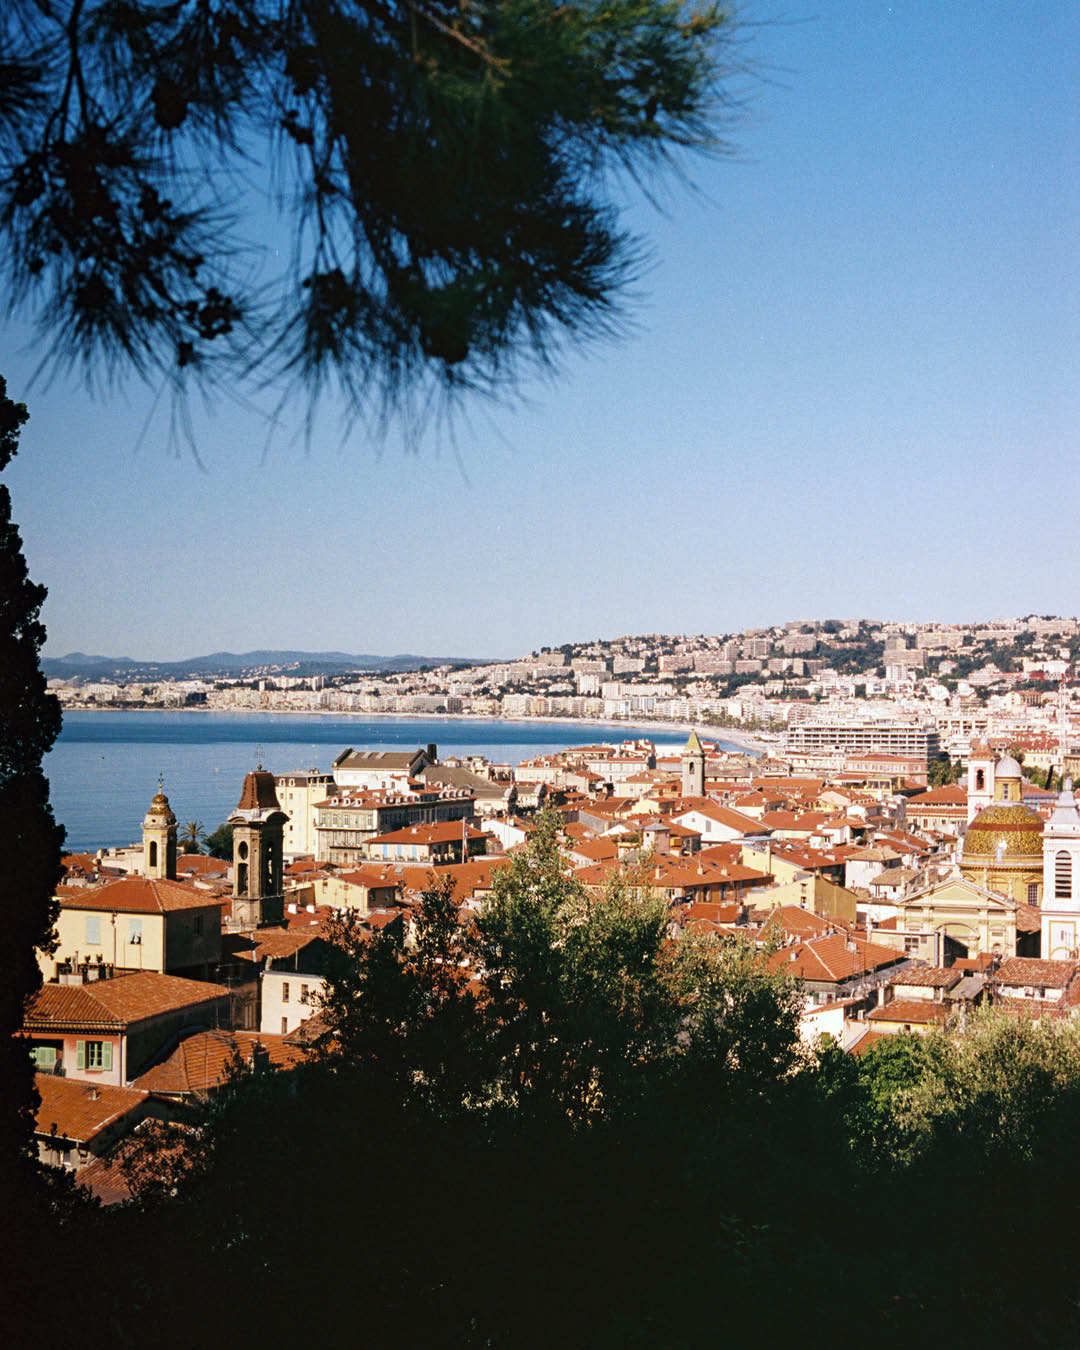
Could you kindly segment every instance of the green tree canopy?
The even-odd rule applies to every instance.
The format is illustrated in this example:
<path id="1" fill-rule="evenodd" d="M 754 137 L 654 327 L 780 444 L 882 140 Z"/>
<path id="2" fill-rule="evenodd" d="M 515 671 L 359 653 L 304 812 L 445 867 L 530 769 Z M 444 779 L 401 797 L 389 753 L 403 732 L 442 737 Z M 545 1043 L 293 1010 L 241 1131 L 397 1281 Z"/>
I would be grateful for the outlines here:
<path id="1" fill-rule="evenodd" d="M 179 831 L 178 840 L 182 852 L 186 854 L 201 853 L 203 843 L 207 841 L 207 835 L 202 823 L 198 821 L 187 821 Z M 231 838 L 230 842 L 230 852 L 228 856 L 231 856 Z"/>
<path id="2" fill-rule="evenodd" d="M 797 1064 L 798 995 L 792 980 L 768 974 L 752 942 L 669 936 L 670 908 L 633 874 L 618 875 L 600 896 L 590 893 L 574 879 L 559 845 L 557 817 L 544 813 L 533 837 L 493 879 L 492 893 L 472 922 L 465 923 L 446 885 L 424 893 L 407 932 L 403 919 L 369 937 L 356 917 L 346 914 L 334 924 L 336 953 L 322 1010 L 338 1052 L 368 1067 L 404 1092 L 456 1111 L 466 1106 L 507 1110 L 532 1120 L 559 1119 L 586 1125 L 636 1109 L 648 1095 L 708 1080 L 710 1094 L 738 1080 L 747 1086 L 779 1081 Z"/>
<path id="3" fill-rule="evenodd" d="M 609 331 L 621 290 L 637 268 L 638 249 L 619 224 L 609 188 L 620 170 L 641 178 L 682 150 L 718 149 L 718 118 L 728 106 L 732 20 L 710 0 L 584 0 L 552 6 L 533 0 L 388 0 L 182 0 L 165 6 L 153 0 L 10 0 L 0 15 L 0 227 L 8 283 L 14 302 L 33 313 L 53 352 L 93 373 L 218 378 L 293 376 L 311 396 L 334 379 L 360 408 L 378 391 L 393 403 L 430 380 L 444 389 L 496 386 L 528 357 L 547 364 L 558 341 Z"/>
<path id="4" fill-rule="evenodd" d="M 226 823 L 222 823 L 205 838 L 207 852 L 210 856 L 221 859 L 231 861 L 233 857 L 232 826 Z"/>

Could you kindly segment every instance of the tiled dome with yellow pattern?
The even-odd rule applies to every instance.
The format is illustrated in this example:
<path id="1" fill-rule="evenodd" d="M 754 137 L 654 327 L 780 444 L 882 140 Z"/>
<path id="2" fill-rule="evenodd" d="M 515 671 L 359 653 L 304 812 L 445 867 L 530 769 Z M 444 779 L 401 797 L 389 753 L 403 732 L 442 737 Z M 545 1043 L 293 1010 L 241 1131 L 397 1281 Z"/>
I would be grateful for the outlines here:
<path id="1" fill-rule="evenodd" d="M 993 863 L 997 861 L 998 844 L 1004 843 L 1002 862 L 1013 860 L 1025 860 L 1042 856 L 1043 821 L 1035 811 L 1018 803 L 993 803 L 979 812 L 968 828 L 963 847 L 963 862 L 986 859 Z"/>
<path id="2" fill-rule="evenodd" d="M 171 824 L 176 822 L 176 818 L 172 811 L 167 797 L 160 788 L 158 792 L 153 798 L 148 811 L 148 816 L 164 817 L 167 823 Z"/>

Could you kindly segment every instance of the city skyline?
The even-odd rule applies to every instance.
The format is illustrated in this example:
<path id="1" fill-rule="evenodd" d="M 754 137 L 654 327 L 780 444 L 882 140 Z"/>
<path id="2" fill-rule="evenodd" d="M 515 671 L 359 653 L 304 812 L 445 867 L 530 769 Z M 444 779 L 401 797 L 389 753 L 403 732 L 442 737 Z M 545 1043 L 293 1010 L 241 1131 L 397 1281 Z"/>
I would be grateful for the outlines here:
<path id="1" fill-rule="evenodd" d="M 1073 370 L 1078 333 L 1075 157 L 1080 148 L 1072 75 L 1080 45 L 1080 13 L 1060 3 L 1021 17 L 960 3 L 944 12 L 802 3 L 754 15 L 746 54 L 757 70 L 732 136 L 737 156 L 690 166 L 698 192 L 666 191 L 662 213 L 633 199 L 627 220 L 652 248 L 630 334 L 569 359 L 558 380 L 527 384 L 516 407 L 466 406 L 455 430 L 438 423 L 412 452 L 398 427 L 380 444 L 357 427 L 344 447 L 336 407 L 328 407 L 305 448 L 300 408 L 285 409 L 281 430 L 225 400 L 214 418 L 193 409 L 199 457 L 170 450 L 167 402 L 136 386 L 94 402 L 69 374 L 31 386 L 39 356 L 19 351 L 30 331 L 11 323 L 4 376 L 32 415 L 8 477 L 32 577 L 47 586 L 48 655 L 94 650 L 168 661 L 219 648 L 506 653 L 621 633 L 728 633 L 808 615 L 895 615 L 921 622 L 1074 612 L 1076 545 L 1047 507 L 1076 497 L 1080 476 L 1073 450 L 1080 398 Z"/>

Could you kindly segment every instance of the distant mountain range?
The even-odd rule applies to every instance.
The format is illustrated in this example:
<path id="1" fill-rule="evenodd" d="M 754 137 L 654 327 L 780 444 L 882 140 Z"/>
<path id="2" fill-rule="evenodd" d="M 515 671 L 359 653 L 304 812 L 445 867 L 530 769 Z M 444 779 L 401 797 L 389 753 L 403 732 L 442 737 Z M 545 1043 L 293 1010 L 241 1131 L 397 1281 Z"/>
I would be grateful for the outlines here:
<path id="1" fill-rule="evenodd" d="M 337 652 L 308 652 L 289 650 L 259 650 L 243 653 L 221 652 L 174 662 L 139 661 L 129 657 L 114 657 L 73 652 L 61 657 L 43 657 L 40 664 L 47 678 L 76 679 L 80 681 L 119 680 L 126 682 L 145 680 L 212 678 L 239 678 L 278 674 L 299 677 L 357 672 L 392 673 L 450 664 L 473 665 L 485 663 L 478 659 L 404 654 L 387 657 L 378 655 Z"/>

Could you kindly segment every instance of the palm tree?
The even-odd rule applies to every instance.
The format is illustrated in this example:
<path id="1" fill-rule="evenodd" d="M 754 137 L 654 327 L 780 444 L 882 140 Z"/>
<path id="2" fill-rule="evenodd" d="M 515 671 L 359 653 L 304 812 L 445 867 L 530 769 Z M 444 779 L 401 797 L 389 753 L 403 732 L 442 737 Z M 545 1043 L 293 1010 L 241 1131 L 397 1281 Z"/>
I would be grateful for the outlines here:
<path id="1" fill-rule="evenodd" d="M 200 853 L 207 836 L 202 822 L 190 821 L 185 823 L 179 834 L 179 843 L 184 854 Z"/>

